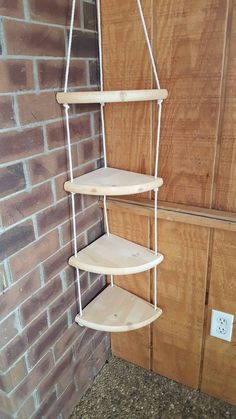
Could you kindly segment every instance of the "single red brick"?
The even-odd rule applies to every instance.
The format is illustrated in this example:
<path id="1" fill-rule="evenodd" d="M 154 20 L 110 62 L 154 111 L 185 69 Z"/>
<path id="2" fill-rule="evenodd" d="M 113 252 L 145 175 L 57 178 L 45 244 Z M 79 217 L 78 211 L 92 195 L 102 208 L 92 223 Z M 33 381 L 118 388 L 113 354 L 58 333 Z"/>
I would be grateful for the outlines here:
<path id="1" fill-rule="evenodd" d="M 30 90 L 34 88 L 32 68 L 32 62 L 28 60 L 9 60 L 0 62 L 0 93 L 14 92 L 22 90 Z"/>
<path id="2" fill-rule="evenodd" d="M 98 52 L 97 35 L 95 32 L 85 31 L 75 30 L 73 34 L 72 48 L 71 52 L 73 57 L 93 58 L 98 59 Z"/>
<path id="3" fill-rule="evenodd" d="M 70 367 L 71 364 L 73 359 L 71 350 L 69 350 L 57 364 L 55 367 L 46 377 L 41 383 L 39 387 L 39 394 L 40 400 L 44 400 L 47 395 L 51 389 L 57 382 L 63 374 L 66 369 Z"/>
<path id="4" fill-rule="evenodd" d="M 81 359 L 81 357 L 83 354 L 85 350 L 90 344 L 96 333 L 97 332 L 92 329 L 85 328 L 83 332 L 79 336 L 78 340 L 76 342 L 73 346 L 73 350 L 74 354 L 76 360 Z"/>
<path id="5" fill-rule="evenodd" d="M 6 133 L 2 133 L 0 136 L 0 145 L 1 149 L 0 162 L 2 163 L 10 161 L 16 160 L 37 154 L 43 152 L 44 148 L 43 132 L 41 128 L 36 128 L 32 129 L 28 129 L 21 132 L 17 131 Z"/>
<path id="6" fill-rule="evenodd" d="M 94 241 L 101 236 L 104 232 L 104 227 L 102 222 L 100 221 L 95 225 L 94 225 L 90 228 L 87 231 L 87 235 L 88 243 L 90 243 Z"/>
<path id="7" fill-rule="evenodd" d="M 49 411 L 47 415 L 47 419 L 55 419 L 62 411 L 65 408 L 66 404 L 69 408 L 69 413 L 73 408 L 75 403 L 76 397 L 78 401 L 78 396 L 74 382 L 72 382 L 60 397 L 54 404 Z"/>
<path id="8" fill-rule="evenodd" d="M 42 22 L 47 22 L 64 26 L 69 25 L 70 21 L 70 3 L 64 2 L 64 0 L 50 0 L 50 3 L 46 0 L 29 0 L 29 6 L 31 18 Z M 75 19 L 74 23 L 76 27 L 80 26 L 79 22 L 80 6 L 79 2 L 77 2 L 75 12 Z"/>
<path id="9" fill-rule="evenodd" d="M 28 341 L 29 345 L 30 345 L 37 340 L 36 339 L 40 337 L 44 331 L 45 332 L 48 329 L 47 312 L 45 311 L 37 318 L 32 322 L 30 324 L 27 328 L 26 330 L 26 334 Z"/>
<path id="10" fill-rule="evenodd" d="M 18 331 L 18 329 L 16 325 L 16 319 L 15 314 L 12 314 L 4 320 L 1 324 L 0 343 L 0 349 L 4 346 L 17 335 Z M 0 312 L 1 310 L 2 306 L 0 304 Z"/>
<path id="11" fill-rule="evenodd" d="M 8 128 L 13 127 L 16 125 L 15 121 L 15 117 L 14 115 L 12 98 L 8 96 L 4 96 L 0 97 L 0 124 L 1 128 Z"/>
<path id="12" fill-rule="evenodd" d="M 3 348 L 0 354 L 1 360 L 1 367 L 3 371 L 5 371 L 10 368 L 13 363 L 25 352 L 28 347 L 28 343 L 26 335 L 24 333 L 16 336 L 4 349 Z"/>
<path id="13" fill-rule="evenodd" d="M 0 168 L 0 197 L 2 198 L 13 193 L 21 190 L 25 188 L 26 185 L 24 172 L 22 163 L 18 163 L 13 165 Z"/>
<path id="14" fill-rule="evenodd" d="M 59 294 L 62 290 L 61 281 L 59 275 L 53 279 L 46 285 L 40 289 L 29 298 L 20 308 L 22 323 L 24 325 L 28 324 L 32 320 L 41 312 L 47 307 L 49 303 L 53 301 Z"/>
<path id="15" fill-rule="evenodd" d="M 52 183 L 48 182 L 34 188 L 29 192 L 24 192 L 1 202 L 0 205 L 2 220 L 3 225 L 6 227 L 19 221 L 23 218 L 27 217 L 50 205 L 53 201 L 53 196 L 51 188 L 51 184 Z"/>
<path id="16" fill-rule="evenodd" d="M 19 110 L 19 115 L 20 121 L 22 125 L 46 120 L 50 119 L 59 118 L 61 117 L 63 112 L 62 108 L 56 101 L 54 92 L 44 92 L 39 94 L 31 93 L 19 95 L 17 98 Z"/>
<path id="17" fill-rule="evenodd" d="M 59 272 L 61 271 L 67 266 L 68 260 L 72 253 L 72 246 L 73 245 L 69 244 L 68 245 L 64 247 L 50 257 L 43 265 L 44 273 L 45 277 L 45 281 L 48 281 Z"/>
<path id="18" fill-rule="evenodd" d="M 98 295 L 105 286 L 105 279 L 104 281 L 103 277 L 101 277 L 97 279 L 97 280 L 82 296 L 82 306 L 85 307 L 88 303 L 94 299 L 96 295 Z"/>
<path id="19" fill-rule="evenodd" d="M 90 115 L 82 115 L 76 118 L 70 119 L 70 128 L 71 142 L 73 143 L 85 138 L 91 137 L 91 132 Z M 51 149 L 65 146 L 66 142 L 65 124 L 63 120 L 58 122 L 47 125 L 47 133 L 48 145 L 49 149 Z"/>
<path id="20" fill-rule="evenodd" d="M 64 280 L 67 287 L 68 288 L 71 284 L 75 282 L 76 276 L 76 271 L 73 267 L 69 266 L 65 269 L 64 274 Z M 89 273 L 87 272 L 80 271 L 80 283 L 81 291 L 82 293 L 86 291 L 88 289 L 89 285 Z"/>
<path id="21" fill-rule="evenodd" d="M 3 294 L 4 297 L 1 302 L 0 307 L 0 320 L 6 316 L 13 310 L 23 302 L 29 297 L 38 289 L 39 289 L 41 284 L 40 281 L 40 273 L 38 268 L 36 270 L 27 275 L 20 280 L 10 288 Z"/>
<path id="22" fill-rule="evenodd" d="M 92 206 L 79 213 L 76 217 L 76 222 L 77 234 L 79 235 L 84 232 L 92 225 L 99 221 L 100 222 L 102 218 L 102 214 L 98 206 L 96 204 Z M 62 229 L 63 242 L 66 243 L 70 241 L 72 237 L 71 234 L 71 221 L 70 219 L 67 223 L 63 224 Z"/>
<path id="23" fill-rule="evenodd" d="M 57 88 L 63 87 L 64 81 L 65 69 L 65 65 L 64 60 L 43 60 L 38 62 L 38 71 L 39 77 L 40 89 Z M 70 66 L 69 78 L 68 82 L 70 87 L 86 86 L 87 82 L 86 61 L 82 60 L 72 60 Z"/>
<path id="24" fill-rule="evenodd" d="M 24 222 L 9 229 L 0 235 L 0 261 L 1 261 L 17 252 L 35 240 L 35 234 L 33 224 L 31 220 Z"/>
<path id="25" fill-rule="evenodd" d="M 89 73 L 90 85 L 94 85 L 98 86 L 99 84 L 99 74 L 98 61 L 96 60 L 92 61 L 89 61 Z"/>
<path id="26" fill-rule="evenodd" d="M 62 317 L 51 326 L 50 327 L 37 341 L 29 350 L 28 353 L 28 360 L 31 366 L 31 367 L 35 365 L 42 357 L 54 344 L 63 333 L 64 333 L 68 326 L 67 314 L 66 314 Z"/>
<path id="27" fill-rule="evenodd" d="M 101 134 L 102 130 L 101 125 L 101 116 L 100 112 L 95 112 L 94 115 L 94 124 L 95 134 L 97 135 Z"/>
<path id="28" fill-rule="evenodd" d="M 97 5 L 85 2 L 83 4 L 84 28 L 86 29 L 96 31 L 97 29 L 97 17 L 96 6 Z"/>
<path id="29" fill-rule="evenodd" d="M 26 363 L 24 358 L 22 358 L 18 361 L 17 361 L 15 365 L 8 370 L 5 374 L 1 374 L 0 377 L 0 387 L 4 392 L 8 393 L 12 390 L 25 378 L 27 374 L 27 370 Z"/>
<path id="30" fill-rule="evenodd" d="M 48 208 L 40 213 L 37 217 L 37 222 L 39 235 L 45 234 L 48 231 L 62 223 L 70 217 L 70 212 L 69 201 L 68 197 L 60 202 L 53 206 Z"/>
<path id="31" fill-rule="evenodd" d="M 53 27 L 44 25 L 21 22 L 13 20 L 5 20 L 3 24 L 8 54 L 13 55 L 46 56 L 64 57 L 65 53 L 64 28 Z"/>
<path id="32" fill-rule="evenodd" d="M 24 16 L 23 9 L 23 5 L 21 0 L 2 0 L 0 4 L 0 15 L 5 16 L 7 16 L 19 18 L 23 18 Z"/>
<path id="33" fill-rule="evenodd" d="M 74 323 L 71 327 L 67 329 L 59 339 L 54 346 L 54 351 L 55 359 L 58 360 L 66 351 L 78 338 L 84 331 L 84 328 L 80 327 L 78 324 Z"/>
<path id="34" fill-rule="evenodd" d="M 15 255 L 10 258 L 9 263 L 12 275 L 15 281 L 19 278 L 36 267 L 39 263 L 43 261 L 55 252 L 60 247 L 58 233 L 57 231 L 52 231 L 26 248 L 19 252 Z"/>
<path id="35" fill-rule="evenodd" d="M 97 138 L 90 139 L 86 140 L 83 141 L 78 144 L 78 148 L 79 164 L 85 164 L 83 163 L 90 161 L 88 160 L 93 160 L 101 158 L 102 154 L 102 148 L 101 139 L 97 137 Z"/>
<path id="36" fill-rule="evenodd" d="M 41 182 L 50 178 L 57 175 L 67 171 L 67 162 L 66 149 L 61 149 L 63 150 L 54 151 L 39 157 L 31 159 L 29 163 L 29 171 L 31 182 L 34 184 Z M 78 165 L 78 158 L 74 146 L 72 149 L 73 159 L 73 163 L 74 167 Z"/>
<path id="37" fill-rule="evenodd" d="M 48 352 L 38 363 L 32 370 L 25 379 L 17 388 L 13 393 L 12 396 L 17 401 L 21 402 L 27 398 L 32 392 L 33 389 L 38 386 L 38 385 L 42 380 L 45 375 L 51 370 L 54 365 L 52 354 L 51 352 Z"/>
<path id="38" fill-rule="evenodd" d="M 73 284 L 60 296 L 49 306 L 49 310 L 50 322 L 52 323 L 57 319 L 64 313 L 65 313 L 68 308 L 73 304 L 76 298 L 76 292 L 75 285 Z"/>
<path id="39" fill-rule="evenodd" d="M 32 415 L 31 419 L 40 419 L 45 418 L 50 408 L 53 406 L 57 399 L 56 391 L 54 390 L 45 400 L 42 404 L 41 402 L 39 409 Z"/>
<path id="40" fill-rule="evenodd" d="M 31 416 L 35 411 L 35 406 L 34 397 L 32 396 L 30 396 L 23 404 L 17 412 L 17 419 L 25 419 L 29 417 L 31 418 Z"/>

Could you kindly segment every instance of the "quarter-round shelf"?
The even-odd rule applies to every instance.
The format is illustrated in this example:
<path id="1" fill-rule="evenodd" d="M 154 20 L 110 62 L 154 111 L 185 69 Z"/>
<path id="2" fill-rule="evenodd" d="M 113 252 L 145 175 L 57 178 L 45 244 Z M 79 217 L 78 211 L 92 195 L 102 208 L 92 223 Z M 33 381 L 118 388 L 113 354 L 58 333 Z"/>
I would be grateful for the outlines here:
<path id="1" fill-rule="evenodd" d="M 101 103 L 124 102 L 149 101 L 166 99 L 168 95 L 167 89 L 147 89 L 145 90 L 134 90 L 112 91 L 97 91 L 77 92 L 57 93 L 57 100 L 59 104 L 74 104 L 78 103 L 82 104 L 93 103 Z"/>
<path id="2" fill-rule="evenodd" d="M 81 326 L 90 327 L 88 328 L 109 332 L 124 332 L 141 328 L 153 322 L 162 314 L 162 310 L 159 308 L 155 309 L 152 304 L 117 286 L 108 286 L 105 290 L 100 293 L 93 301 L 88 304 L 83 311 L 82 316 L 78 314 L 74 320 Z"/>
<path id="3" fill-rule="evenodd" d="M 73 256 L 69 259 L 69 264 L 74 267 L 83 270 L 96 273 L 111 275 L 127 275 L 142 272 L 151 269 L 161 263 L 163 259 L 163 254 L 155 254 L 154 251 L 114 235 L 109 235 L 105 234 L 85 248 L 78 252 L 77 257 Z"/>
<path id="4" fill-rule="evenodd" d="M 65 182 L 64 189 L 69 192 L 92 195 L 106 195 L 113 196 L 133 194 L 145 192 L 159 188 L 163 183 L 162 178 L 146 175 L 108 167 L 106 168 L 101 168 L 76 178 L 72 182 L 70 181 Z"/>

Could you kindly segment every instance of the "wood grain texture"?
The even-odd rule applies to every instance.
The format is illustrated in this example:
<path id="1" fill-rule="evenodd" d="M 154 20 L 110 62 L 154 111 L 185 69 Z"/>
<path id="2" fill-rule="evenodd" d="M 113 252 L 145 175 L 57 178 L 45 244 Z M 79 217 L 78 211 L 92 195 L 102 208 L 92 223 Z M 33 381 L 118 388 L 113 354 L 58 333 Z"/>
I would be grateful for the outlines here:
<path id="1" fill-rule="evenodd" d="M 232 404 L 236 404 L 236 328 L 234 323 L 232 342 L 223 341 L 210 336 L 210 327 L 211 313 L 212 309 L 223 311 L 232 314 L 236 317 L 236 307 L 235 303 L 236 289 L 236 234 L 231 232 L 215 231 L 214 233 L 210 285 L 210 289 L 208 307 L 207 330 L 204 357 L 203 372 L 201 390 L 218 398 L 223 399 Z"/>
<path id="2" fill-rule="evenodd" d="M 205 207 L 210 207 L 214 173 L 214 163 L 216 148 L 221 92 L 221 77 L 223 65 L 224 39 L 226 23 L 227 1 L 216 0 L 212 1 L 206 0 L 182 0 L 178 1 L 168 0 L 155 1 L 155 13 L 158 31 L 158 41 L 156 57 L 160 74 L 161 85 L 168 89 L 169 97 L 163 107 L 163 117 L 159 167 L 159 173 L 164 179 L 164 186 L 160 194 L 160 199 L 165 201 Z"/>
<path id="3" fill-rule="evenodd" d="M 236 212 L 236 2 L 233 0 L 230 3 L 231 6 L 229 20 L 229 28 L 227 32 L 228 50 L 228 54 L 226 58 L 227 62 L 226 78 L 225 95 L 225 102 L 222 111 L 222 123 L 221 138 L 219 154 L 219 162 L 217 170 L 217 175 L 215 197 L 214 207 L 221 210 Z"/>
<path id="4" fill-rule="evenodd" d="M 140 19 L 136 2 L 123 0 L 102 0 L 103 59 L 104 79 L 104 87 L 106 90 L 119 89 L 144 89 L 152 88 L 152 79 L 151 66 L 150 62 L 147 58 L 147 48 L 143 34 Z M 152 174 L 151 158 L 152 136 L 151 103 L 142 103 L 110 104 L 106 105 L 105 110 L 108 164 L 112 167 L 124 169 L 146 174 Z M 150 12 L 152 4 L 152 0 L 145 0 L 142 2 L 148 28 L 151 32 L 152 22 Z"/>
<path id="5" fill-rule="evenodd" d="M 83 311 L 82 315 L 77 315 L 75 321 L 81 326 L 89 327 L 90 328 L 107 332 L 124 332 L 142 328 L 148 325 L 161 316 L 162 310 L 158 308 L 155 310 L 154 306 L 148 302 L 121 288 L 115 285 L 106 287 L 98 296 L 87 305 Z"/>
<path id="6" fill-rule="evenodd" d="M 68 260 L 70 265 L 82 270 L 97 273 L 109 275 L 128 275 L 146 271 L 161 263 L 164 255 L 158 254 L 148 248 L 112 234 L 105 234 L 77 253 L 77 257 L 73 256 Z"/>
<path id="7" fill-rule="evenodd" d="M 158 302 L 164 311 L 161 318 L 153 324 L 153 370 L 160 374 L 195 388 L 198 387 L 199 379 L 205 300 L 205 293 L 207 266 L 209 229 L 202 227 L 160 220 L 158 229 L 159 247 L 165 255 L 164 261 L 158 268 Z"/>
<path id="8" fill-rule="evenodd" d="M 156 178 L 153 176 L 149 176 L 124 170 L 121 170 L 109 167 L 103 167 L 76 178 L 72 181 L 65 182 L 64 187 L 65 190 L 71 192 L 92 195 L 106 195 L 113 196 L 129 194 L 134 194 L 148 191 L 156 189 L 163 185 L 163 181 L 160 177 Z"/>

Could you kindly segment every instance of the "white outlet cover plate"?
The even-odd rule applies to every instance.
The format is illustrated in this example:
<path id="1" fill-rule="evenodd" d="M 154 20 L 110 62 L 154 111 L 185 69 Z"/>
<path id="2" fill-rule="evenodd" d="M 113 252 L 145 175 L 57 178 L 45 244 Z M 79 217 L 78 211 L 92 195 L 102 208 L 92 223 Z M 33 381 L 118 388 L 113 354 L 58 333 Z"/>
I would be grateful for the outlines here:
<path id="1" fill-rule="evenodd" d="M 232 338 L 233 326 L 234 319 L 234 315 L 227 313 L 215 310 L 212 310 L 211 323 L 210 335 L 223 340 L 231 342 Z"/>

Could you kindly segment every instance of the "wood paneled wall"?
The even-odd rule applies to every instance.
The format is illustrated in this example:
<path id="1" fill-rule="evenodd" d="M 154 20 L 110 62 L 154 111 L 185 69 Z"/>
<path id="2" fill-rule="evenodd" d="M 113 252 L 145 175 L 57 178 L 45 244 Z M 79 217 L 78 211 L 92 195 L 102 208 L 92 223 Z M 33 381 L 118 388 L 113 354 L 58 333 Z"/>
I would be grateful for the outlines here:
<path id="1" fill-rule="evenodd" d="M 158 270 L 158 302 L 165 314 L 152 325 L 137 331 L 112 336 L 113 353 L 123 358 L 175 380 L 236 404 L 236 359 L 235 334 L 231 343 L 221 341 L 209 336 L 210 315 L 213 308 L 236 314 L 235 284 L 236 258 L 235 242 L 236 238 L 236 147 L 236 86 L 236 0 L 142 0 L 145 15 L 157 62 L 161 85 L 169 90 L 169 96 L 163 107 L 162 133 L 158 174 L 164 178 L 164 184 L 159 193 L 161 201 L 159 216 L 159 250 L 166 257 Z M 102 0 L 103 53 L 105 89 L 140 89 L 154 86 L 149 58 L 135 0 Z M 156 110 L 153 104 L 146 103 L 108 104 L 105 109 L 108 158 L 109 166 L 145 173 L 152 173 L 155 151 Z M 112 232 L 147 246 L 153 244 L 153 223 L 151 194 L 143 196 L 133 196 L 131 200 L 109 201 L 109 219 Z M 152 271 L 137 275 L 115 278 L 121 286 L 148 300 L 152 300 Z"/>

